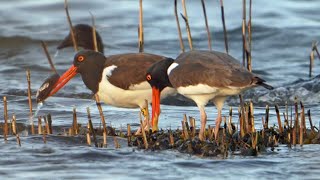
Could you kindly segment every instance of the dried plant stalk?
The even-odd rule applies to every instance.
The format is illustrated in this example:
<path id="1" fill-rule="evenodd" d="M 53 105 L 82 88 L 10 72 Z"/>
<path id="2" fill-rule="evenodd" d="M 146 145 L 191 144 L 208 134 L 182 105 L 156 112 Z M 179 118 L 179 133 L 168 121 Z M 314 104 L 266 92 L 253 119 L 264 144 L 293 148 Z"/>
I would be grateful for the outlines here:
<path id="1" fill-rule="evenodd" d="M 90 147 L 91 145 L 91 141 L 90 130 L 90 126 L 88 122 L 87 127 L 88 131 L 87 132 L 87 143 Z"/>
<path id="2" fill-rule="evenodd" d="M 31 125 L 31 133 L 33 134 L 35 133 L 34 130 L 33 114 L 32 110 L 32 106 L 31 91 L 31 81 L 30 70 L 27 70 L 26 73 L 27 78 L 28 90 L 27 89 L 28 93 L 28 97 L 29 111 L 29 118 L 31 122 L 30 121 Z"/>
<path id="3" fill-rule="evenodd" d="M 52 134 L 52 118 L 50 112 L 47 116 L 48 126 L 48 134 Z"/>
<path id="4" fill-rule="evenodd" d="M 41 41 L 41 44 L 43 49 L 45 53 L 49 63 L 52 71 L 57 74 L 58 74 L 58 73 L 54 65 L 51 57 L 48 50 L 46 43 L 43 41 Z"/>
<path id="5" fill-rule="evenodd" d="M 78 49 L 78 48 L 75 36 L 73 29 L 72 22 L 70 17 L 68 8 L 68 4 L 67 0 L 64 1 L 64 6 L 66 13 L 67 18 L 70 30 L 70 32 L 74 48 L 74 49 L 77 53 Z"/>
<path id="6" fill-rule="evenodd" d="M 279 109 L 278 105 L 275 105 L 275 109 L 277 117 L 278 124 L 279 128 L 279 133 L 283 134 L 281 133 L 283 133 L 283 129 L 280 116 Z"/>
<path id="7" fill-rule="evenodd" d="M 254 108 L 252 100 L 250 102 L 250 115 L 251 127 L 251 129 L 252 127 L 251 132 L 255 132 L 255 128 L 254 117 Z"/>
<path id="8" fill-rule="evenodd" d="M 223 0 L 220 0 L 221 11 L 221 15 L 223 27 L 224 33 L 225 49 L 225 50 L 227 54 L 229 53 L 228 46 L 228 41 L 227 32 L 225 20 L 224 9 Z"/>
<path id="9" fill-rule="evenodd" d="M 95 18 L 91 12 L 89 12 L 91 16 L 92 22 L 92 35 L 93 39 L 94 49 L 97 53 L 98 52 L 98 48 L 96 34 L 96 33 Z"/>
<path id="10" fill-rule="evenodd" d="M 3 97 L 4 111 L 4 127 L 3 125 L 4 130 L 3 128 L 4 138 L 5 142 L 7 142 L 8 130 L 8 111 L 7 104 L 7 100 L 6 96 Z"/>
<path id="11" fill-rule="evenodd" d="M 73 118 L 72 129 L 71 127 L 72 131 L 72 135 L 77 135 L 78 133 L 78 127 L 77 123 L 78 125 L 77 120 L 76 108 L 74 106 L 73 111 Z"/>
<path id="12" fill-rule="evenodd" d="M 269 105 L 266 105 L 266 109 L 265 120 L 264 128 L 267 129 L 268 128 L 269 116 Z"/>
<path id="13" fill-rule="evenodd" d="M 139 0 L 139 52 L 144 52 L 144 40 L 143 25 L 143 9 L 142 0 Z"/>
<path id="14" fill-rule="evenodd" d="M 186 0 L 182 0 L 182 5 L 184 14 L 182 15 L 181 13 L 181 15 L 183 18 L 186 24 L 186 28 L 188 36 L 188 40 L 190 49 L 191 50 L 193 49 L 192 40 L 191 32 L 188 19 L 186 6 L 185 1 Z"/>
<path id="15" fill-rule="evenodd" d="M 210 51 L 212 51 L 211 40 L 211 36 L 208 23 L 207 17 L 205 4 L 204 0 L 201 0 L 203 11 L 204 16 L 205 20 L 206 29 L 208 38 L 208 47 Z"/>
<path id="16" fill-rule="evenodd" d="M 104 115 L 102 109 L 99 96 L 97 95 L 99 94 L 95 94 L 95 98 L 97 106 L 97 107 L 99 111 L 100 116 L 103 127 L 103 133 L 107 135 L 107 129 Z M 105 136 L 104 139 L 104 144 L 102 145 L 107 146 L 107 140 Z"/>
<path id="17" fill-rule="evenodd" d="M 240 118 L 239 116 L 240 120 L 240 133 L 241 137 L 244 137 L 245 133 L 246 135 L 246 130 L 245 126 L 246 128 L 245 119 L 245 109 L 244 104 L 242 99 L 242 95 L 239 95 L 240 103 L 240 110 L 239 114 Z"/>
<path id="18" fill-rule="evenodd" d="M 128 147 L 131 143 L 131 128 L 130 124 L 127 124 L 127 135 Z"/>
<path id="19" fill-rule="evenodd" d="M 245 64 L 246 60 L 245 62 L 246 58 L 246 0 L 241 1 L 243 2 L 243 7 L 242 22 L 242 33 L 243 49 L 242 53 L 243 55 L 243 66 L 247 65 Z"/>
<path id="20" fill-rule="evenodd" d="M 16 119 L 16 118 L 15 114 L 13 114 L 11 126 L 12 126 L 12 131 L 15 136 L 17 133 Z"/>
<path id="21" fill-rule="evenodd" d="M 42 120 L 41 122 L 42 117 L 40 115 L 38 118 L 38 133 L 39 135 L 42 134 Z"/>
<path id="22" fill-rule="evenodd" d="M 314 51 L 312 50 L 309 57 L 310 61 L 309 66 L 309 77 L 312 77 L 312 72 L 314 61 Z"/>
<path id="23" fill-rule="evenodd" d="M 250 0 L 249 3 L 249 12 L 248 29 L 248 49 L 247 53 L 248 51 L 247 62 L 247 68 L 251 73 L 252 71 L 252 59 L 251 55 L 252 47 L 252 29 L 251 31 L 252 27 L 252 0 Z"/>
<path id="24" fill-rule="evenodd" d="M 146 136 L 146 134 L 143 128 L 143 123 L 141 117 L 140 120 L 140 126 L 142 131 L 143 141 L 145 148 L 146 149 L 148 149 L 148 142 Z"/>
<path id="25" fill-rule="evenodd" d="M 314 134 L 315 131 L 312 120 L 311 115 L 311 113 L 310 108 L 307 112 L 310 125 L 312 131 Z"/>
<path id="26" fill-rule="evenodd" d="M 90 129 L 90 131 L 92 135 L 95 145 L 95 147 L 99 147 L 98 146 L 97 140 L 95 132 L 93 128 L 92 120 L 91 119 L 90 109 L 91 108 L 87 107 L 88 121 Z"/>
<path id="27" fill-rule="evenodd" d="M 179 38 L 180 46 L 181 51 L 184 52 L 185 52 L 185 49 L 183 41 L 182 36 L 180 25 L 177 11 L 177 0 L 175 0 L 174 3 L 174 11 L 177 25 Z"/>

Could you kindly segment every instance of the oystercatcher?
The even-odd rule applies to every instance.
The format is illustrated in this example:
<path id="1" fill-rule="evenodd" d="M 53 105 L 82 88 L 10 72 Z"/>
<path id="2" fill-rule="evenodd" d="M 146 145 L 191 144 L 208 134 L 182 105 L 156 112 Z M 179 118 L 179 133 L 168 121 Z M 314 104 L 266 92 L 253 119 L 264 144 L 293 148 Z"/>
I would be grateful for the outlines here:
<path id="1" fill-rule="evenodd" d="M 262 86 L 268 89 L 273 89 L 273 87 L 265 83 L 265 81 L 241 66 L 237 60 L 231 56 L 222 52 L 212 51 L 191 51 L 180 54 L 175 60 L 168 58 L 157 62 L 150 67 L 147 71 L 146 78 L 151 86 L 153 94 L 152 103 L 152 111 L 153 117 L 159 116 L 160 110 L 159 102 L 161 93 L 164 88 L 169 87 L 176 88 L 177 92 L 194 101 L 197 105 L 200 111 L 201 121 L 201 127 L 199 135 L 200 140 L 204 140 L 204 135 L 207 117 L 204 107 L 209 101 L 213 101 L 218 111 L 218 116 L 216 120 L 215 135 L 216 140 L 221 122 L 221 111 L 226 97 L 239 94 L 243 91 L 256 86 Z"/>

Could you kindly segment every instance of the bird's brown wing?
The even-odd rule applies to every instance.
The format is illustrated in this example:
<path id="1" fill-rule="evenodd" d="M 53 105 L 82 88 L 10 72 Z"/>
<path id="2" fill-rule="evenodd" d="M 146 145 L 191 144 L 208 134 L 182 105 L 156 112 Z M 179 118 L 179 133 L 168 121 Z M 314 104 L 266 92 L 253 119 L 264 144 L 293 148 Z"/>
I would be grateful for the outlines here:
<path id="1" fill-rule="evenodd" d="M 145 53 L 129 53 L 127 54 L 115 55 L 107 57 L 106 63 L 105 66 L 109 66 L 114 65 L 118 67 L 113 70 L 111 77 L 109 77 L 109 82 L 118 87 L 123 89 L 128 90 L 130 86 L 131 86 L 142 83 L 142 82 L 146 81 L 146 77 L 145 77 L 147 69 L 154 63 L 165 58 L 165 57 L 157 55 Z"/>
<path id="2" fill-rule="evenodd" d="M 193 85 L 201 84 L 205 84 L 214 87 L 222 88 L 223 87 L 244 87 L 251 86 L 255 78 L 255 75 L 251 73 L 244 68 L 232 57 L 226 54 L 218 52 L 212 51 L 191 51 L 186 53 L 182 53 L 176 60 L 179 65 L 174 69 L 172 71 L 169 77 L 171 82 L 174 87 Z"/>

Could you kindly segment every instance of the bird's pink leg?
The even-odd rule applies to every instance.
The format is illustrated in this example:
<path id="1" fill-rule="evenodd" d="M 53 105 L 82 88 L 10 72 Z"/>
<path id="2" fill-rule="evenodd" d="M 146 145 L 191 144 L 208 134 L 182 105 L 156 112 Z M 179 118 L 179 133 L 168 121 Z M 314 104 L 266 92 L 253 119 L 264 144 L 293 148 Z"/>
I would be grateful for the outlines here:
<path id="1" fill-rule="evenodd" d="M 219 131 L 222 119 L 221 115 L 224 102 L 226 98 L 227 97 L 221 96 L 217 97 L 216 96 L 213 100 L 214 103 L 218 111 L 218 116 L 216 120 L 215 133 L 214 131 L 215 136 L 215 140 L 217 140 L 219 136 Z"/>
<path id="2" fill-rule="evenodd" d="M 201 119 L 201 125 L 199 135 L 199 139 L 202 141 L 206 140 L 205 139 L 205 134 L 204 134 L 205 132 L 207 117 L 205 110 L 203 106 L 202 106 L 200 107 L 199 107 Z"/>
<path id="3" fill-rule="evenodd" d="M 215 136 L 215 140 L 217 140 L 218 139 L 219 131 L 222 119 L 221 114 L 221 110 L 218 110 L 218 118 L 217 116 L 215 123 L 216 121 L 215 132 L 214 130 L 215 134 L 214 132 Z"/>

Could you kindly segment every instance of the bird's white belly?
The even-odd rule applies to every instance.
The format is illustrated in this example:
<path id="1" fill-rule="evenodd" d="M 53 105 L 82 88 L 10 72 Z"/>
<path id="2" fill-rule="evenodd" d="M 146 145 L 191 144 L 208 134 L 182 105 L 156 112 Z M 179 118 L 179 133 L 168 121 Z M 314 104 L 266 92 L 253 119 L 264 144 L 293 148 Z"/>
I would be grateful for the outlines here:
<path id="1" fill-rule="evenodd" d="M 234 95 L 239 94 L 243 89 L 244 88 L 232 87 L 227 87 L 223 88 L 219 87 L 213 87 L 203 84 L 200 84 L 196 85 L 192 85 L 183 87 L 179 87 L 177 88 L 177 92 L 195 101 L 198 106 L 205 106 L 208 102 L 216 97 L 222 97 Z"/>
<path id="2" fill-rule="evenodd" d="M 138 107 L 143 108 L 146 100 L 151 103 L 152 96 L 152 92 L 151 88 L 138 90 L 139 89 L 131 90 L 125 90 L 120 88 L 113 85 L 106 79 L 99 83 L 99 89 L 98 94 L 101 100 L 102 100 L 107 104 L 118 107 L 131 108 L 136 108 Z"/>
<path id="3" fill-rule="evenodd" d="M 142 82 L 142 83 L 130 86 L 128 90 L 125 90 L 116 86 L 115 86 L 108 81 L 108 76 L 106 76 L 107 71 L 103 73 L 103 78 L 99 84 L 99 87 L 98 94 L 101 100 L 105 102 L 107 104 L 118 107 L 129 108 L 139 108 L 137 107 L 144 108 L 146 107 L 145 100 L 147 100 L 149 104 L 150 103 L 152 102 L 152 91 L 151 87 L 148 83 L 147 81 Z M 176 94 L 176 90 L 173 88 L 168 87 L 163 90 L 161 94 L 161 98 L 163 98 L 169 95 L 172 95 Z"/>

